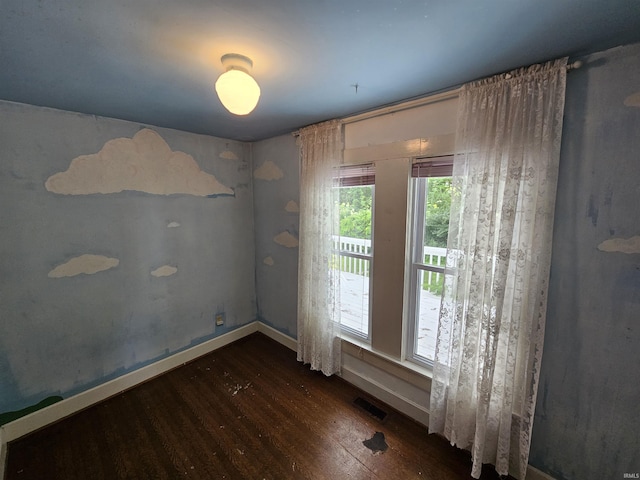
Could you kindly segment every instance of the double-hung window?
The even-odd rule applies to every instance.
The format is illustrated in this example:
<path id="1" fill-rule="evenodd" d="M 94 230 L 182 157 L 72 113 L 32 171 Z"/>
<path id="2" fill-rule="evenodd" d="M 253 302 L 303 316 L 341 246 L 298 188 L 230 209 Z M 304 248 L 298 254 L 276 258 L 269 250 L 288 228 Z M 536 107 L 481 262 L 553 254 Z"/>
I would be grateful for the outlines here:
<path id="1" fill-rule="evenodd" d="M 334 239 L 334 267 L 340 269 L 340 321 L 343 332 L 368 340 L 370 335 L 370 293 L 372 254 L 373 254 L 372 241 L 374 189 L 374 165 L 343 166 L 337 173 L 334 191 L 335 199 L 339 209 L 340 227 L 340 235 Z"/>
<path id="2" fill-rule="evenodd" d="M 412 165 L 411 196 L 410 261 L 407 342 L 407 359 L 430 365 L 434 360 L 438 320 L 444 280 L 451 197 L 451 178 L 453 163 L 453 156 L 447 156 L 420 160 Z"/>

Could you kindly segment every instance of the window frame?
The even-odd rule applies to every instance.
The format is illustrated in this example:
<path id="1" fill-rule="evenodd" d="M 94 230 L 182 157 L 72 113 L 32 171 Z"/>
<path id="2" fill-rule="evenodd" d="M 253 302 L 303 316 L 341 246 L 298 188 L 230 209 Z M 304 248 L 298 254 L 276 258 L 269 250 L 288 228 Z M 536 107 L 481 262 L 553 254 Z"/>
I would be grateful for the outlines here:
<path id="1" fill-rule="evenodd" d="M 351 165 L 342 166 L 338 169 L 334 178 L 335 184 L 334 188 L 348 188 L 370 186 L 372 199 L 371 212 L 371 226 L 370 253 L 366 254 L 344 250 L 339 248 L 333 251 L 338 257 L 339 263 L 341 257 L 369 260 L 369 264 L 367 281 L 368 291 L 367 320 L 367 330 L 366 334 L 360 330 L 351 327 L 344 324 L 340 321 L 341 335 L 350 337 L 366 343 L 371 343 L 372 319 L 372 289 L 374 245 L 375 189 L 375 171 L 373 162 L 365 164 Z M 343 238 L 339 234 L 338 239 Z"/>
<path id="2" fill-rule="evenodd" d="M 432 369 L 433 364 L 432 360 L 418 353 L 419 313 L 419 301 L 418 296 L 419 290 L 418 271 L 439 273 L 444 276 L 446 271 L 446 265 L 440 266 L 431 265 L 424 263 L 424 250 L 425 208 L 428 192 L 427 183 L 429 178 L 451 177 L 453 172 L 453 155 L 426 158 L 416 158 L 412 163 L 409 194 L 410 198 L 410 220 L 407 235 L 408 248 L 407 263 L 407 277 L 405 283 L 405 287 L 407 291 L 406 314 L 406 328 L 404 337 L 405 345 L 405 359 L 415 364 Z M 442 292 L 440 298 L 440 306 L 442 301 Z"/>

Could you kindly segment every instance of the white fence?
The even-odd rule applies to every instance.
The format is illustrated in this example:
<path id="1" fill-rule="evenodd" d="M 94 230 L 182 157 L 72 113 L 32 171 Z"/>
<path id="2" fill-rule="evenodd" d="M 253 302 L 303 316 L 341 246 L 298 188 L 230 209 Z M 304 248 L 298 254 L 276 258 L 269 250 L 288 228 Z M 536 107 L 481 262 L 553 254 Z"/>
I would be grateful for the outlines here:
<path id="1" fill-rule="evenodd" d="M 351 273 L 364 276 L 369 276 L 371 255 L 371 240 L 346 237 L 340 237 L 334 236 L 334 250 L 339 251 L 340 255 L 339 259 L 340 271 Z"/>
<path id="2" fill-rule="evenodd" d="M 371 240 L 336 236 L 334 239 L 334 249 L 340 252 L 339 264 L 341 271 L 365 276 L 369 276 L 372 247 Z M 434 247 L 424 247 L 423 254 L 423 260 L 425 264 L 430 265 L 444 267 L 446 258 L 446 248 Z M 431 289 L 430 286 L 436 285 L 441 282 L 442 277 L 442 273 L 425 270 L 423 286 L 424 289 Z"/>

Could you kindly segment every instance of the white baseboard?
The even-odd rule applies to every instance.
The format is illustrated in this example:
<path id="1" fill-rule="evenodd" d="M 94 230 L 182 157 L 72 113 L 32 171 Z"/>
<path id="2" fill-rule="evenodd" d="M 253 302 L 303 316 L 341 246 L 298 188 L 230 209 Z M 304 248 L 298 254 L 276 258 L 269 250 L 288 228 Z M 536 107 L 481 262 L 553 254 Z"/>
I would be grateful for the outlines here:
<path id="1" fill-rule="evenodd" d="M 556 480 L 555 478 L 537 469 L 529 464 L 527 467 L 526 480 Z"/>
<path id="2" fill-rule="evenodd" d="M 146 366 L 32 413 L 0 427 L 0 479 L 4 479 L 7 454 L 7 443 L 80 411 L 148 380 L 253 333 L 260 332 L 292 350 L 297 351 L 297 340 L 290 337 L 259 321 L 255 321 L 242 327 Z M 428 425 L 429 412 L 422 406 L 406 398 L 377 381 L 347 367 L 343 366 L 341 378 L 404 414 L 423 424 Z M 554 478 L 529 465 L 527 472 L 527 480 L 555 480 Z"/>
<path id="3" fill-rule="evenodd" d="M 6 466 L 7 454 L 7 444 L 4 438 L 2 430 L 0 428 L 0 479 L 4 479 L 4 475 Z"/>
<path id="4" fill-rule="evenodd" d="M 8 423 L 0 427 L 0 479 L 4 479 L 4 472 L 6 463 L 7 443 L 12 441 L 87 408 L 119 393 L 215 350 L 262 329 L 260 322 L 255 321 L 251 323 L 197 345 L 109 381 L 44 408 Z M 271 328 L 264 325 L 263 328 Z"/>
<path id="5" fill-rule="evenodd" d="M 297 352 L 297 340 L 290 337 L 267 325 L 259 321 L 257 322 L 258 326 L 257 331 L 267 336 L 292 350 Z"/>

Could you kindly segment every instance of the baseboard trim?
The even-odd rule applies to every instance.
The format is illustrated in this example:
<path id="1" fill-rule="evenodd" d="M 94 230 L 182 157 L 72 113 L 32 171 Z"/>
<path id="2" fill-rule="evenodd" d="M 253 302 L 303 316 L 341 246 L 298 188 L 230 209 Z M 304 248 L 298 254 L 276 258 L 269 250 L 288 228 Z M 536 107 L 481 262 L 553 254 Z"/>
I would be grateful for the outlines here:
<path id="1" fill-rule="evenodd" d="M 285 334 L 259 321 L 257 323 L 257 331 L 264 334 L 272 339 L 294 351 L 297 351 L 297 340 L 292 338 Z"/>
<path id="2" fill-rule="evenodd" d="M 4 436 L 2 431 L 0 428 L 0 479 L 4 479 L 7 459 L 7 444 L 4 440 Z"/>
<path id="3" fill-rule="evenodd" d="M 292 350 L 297 351 L 297 340 L 259 321 L 255 321 L 242 327 L 146 366 L 32 413 L 0 427 L 0 479 L 4 479 L 7 459 L 7 444 L 21 437 L 87 408 L 177 367 L 253 333 L 260 332 Z M 393 391 L 384 385 L 353 370 L 343 366 L 341 376 L 345 380 L 404 414 L 423 424 L 428 426 L 429 413 L 427 409 Z M 527 480 L 555 480 L 554 478 L 529 465 L 527 471 Z"/>
<path id="4" fill-rule="evenodd" d="M 555 478 L 541 471 L 534 467 L 529 464 L 527 467 L 526 480 L 556 480 Z"/>
<path id="5" fill-rule="evenodd" d="M 7 443 L 12 441 L 87 408 L 97 403 L 120 393 L 150 379 L 242 338 L 247 335 L 257 332 L 260 328 L 258 320 L 251 323 L 197 345 L 109 381 L 6 424 L 0 427 L 0 478 L 4 478 Z"/>

